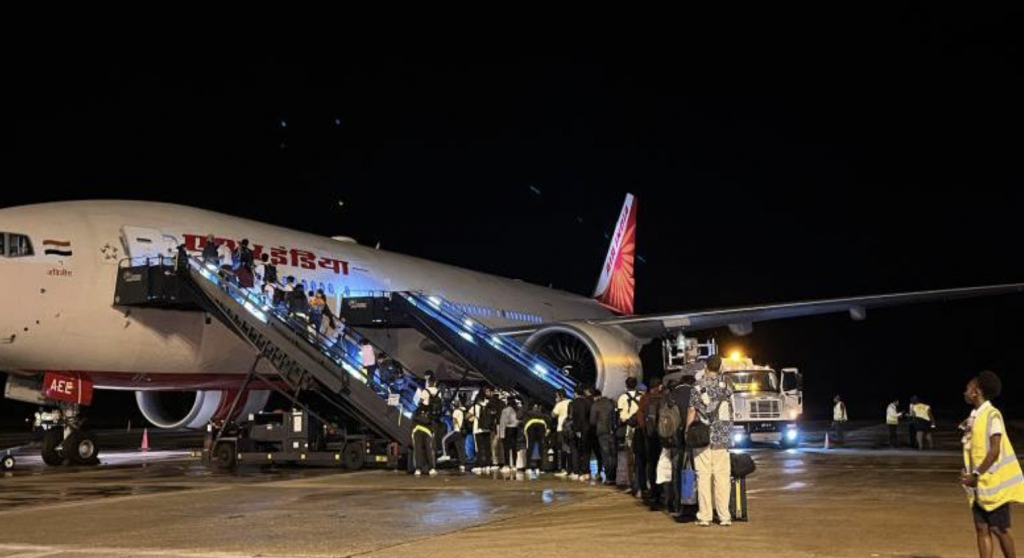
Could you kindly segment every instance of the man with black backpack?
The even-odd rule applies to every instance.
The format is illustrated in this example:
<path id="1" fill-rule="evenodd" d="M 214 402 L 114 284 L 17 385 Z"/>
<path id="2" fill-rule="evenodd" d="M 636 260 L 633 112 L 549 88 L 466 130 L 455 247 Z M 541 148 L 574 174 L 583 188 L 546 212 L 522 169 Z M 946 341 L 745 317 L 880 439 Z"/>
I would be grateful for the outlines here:
<path id="1" fill-rule="evenodd" d="M 661 498 L 660 488 L 657 483 L 657 468 L 663 446 L 658 436 L 657 423 L 659 407 L 664 393 L 661 377 L 655 377 L 650 380 L 650 388 L 641 399 L 638 415 L 638 421 L 643 439 L 643 452 L 642 459 L 638 459 L 638 475 L 640 479 L 640 493 L 651 506 L 656 509 Z"/>
<path id="2" fill-rule="evenodd" d="M 680 378 L 670 381 L 667 399 L 671 401 L 680 421 L 674 428 L 674 434 L 670 437 L 666 437 L 664 432 L 659 432 L 664 446 L 670 449 L 673 469 L 671 488 L 668 495 L 668 511 L 678 518 L 682 517 L 684 512 L 680 500 L 680 493 L 682 481 L 682 473 L 687 463 L 687 448 L 685 442 L 685 424 L 689 411 L 692 387 L 695 382 L 695 376 L 688 374 L 683 374 Z M 667 431 L 673 428 L 667 421 L 659 420 L 659 431 L 664 421 Z"/>
<path id="3" fill-rule="evenodd" d="M 715 355 L 707 360 L 707 371 L 704 377 L 698 381 L 692 390 L 687 421 L 686 442 L 694 452 L 695 467 L 698 480 L 698 492 L 699 508 L 696 525 L 703 527 L 710 526 L 716 512 L 722 527 L 731 526 L 732 522 L 729 507 L 731 484 L 731 463 L 728 449 L 730 445 L 733 413 L 731 402 L 733 391 L 727 380 L 719 375 L 722 364 L 721 356 Z"/>

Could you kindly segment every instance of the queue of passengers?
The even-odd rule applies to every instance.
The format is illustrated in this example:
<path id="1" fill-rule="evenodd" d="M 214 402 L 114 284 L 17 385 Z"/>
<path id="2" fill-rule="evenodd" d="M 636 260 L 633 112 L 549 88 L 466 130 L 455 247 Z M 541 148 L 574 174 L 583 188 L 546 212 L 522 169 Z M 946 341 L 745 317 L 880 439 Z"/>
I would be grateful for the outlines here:
<path id="1" fill-rule="evenodd" d="M 441 463 L 480 475 L 499 473 L 518 480 L 535 479 L 546 473 L 571 481 L 593 482 L 619 488 L 644 501 L 653 510 L 666 510 L 678 520 L 694 520 L 698 526 L 710 526 L 715 517 L 721 526 L 731 526 L 730 503 L 734 460 L 738 457 L 745 470 L 752 464 L 748 456 L 733 456 L 729 453 L 732 425 L 731 386 L 718 375 L 722 358 L 713 356 L 697 376 L 678 374 L 663 382 L 658 378 L 651 379 L 649 389 L 641 390 L 636 378 L 627 378 L 621 394 L 613 400 L 594 387 L 584 387 L 571 398 L 560 391 L 552 411 L 546 411 L 539 403 L 521 401 L 516 395 L 487 387 L 480 389 L 472 401 L 465 401 L 461 393 L 446 399 L 432 374 L 427 375 L 425 386 L 415 395 L 418 405 L 413 415 L 413 473 L 435 476 Z M 750 470 L 736 471 L 743 476 Z"/>

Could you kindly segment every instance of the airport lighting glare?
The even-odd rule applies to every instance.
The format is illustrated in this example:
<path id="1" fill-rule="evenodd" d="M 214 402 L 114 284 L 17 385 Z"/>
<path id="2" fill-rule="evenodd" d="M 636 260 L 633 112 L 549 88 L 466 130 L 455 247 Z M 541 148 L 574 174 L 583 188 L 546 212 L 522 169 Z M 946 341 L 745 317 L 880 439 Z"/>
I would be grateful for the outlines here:
<path id="1" fill-rule="evenodd" d="M 731 354 L 730 359 L 733 360 L 740 360 L 742 357 L 742 352 L 738 350 L 734 350 Z"/>
<path id="2" fill-rule="evenodd" d="M 742 433 L 737 433 L 733 435 L 733 439 L 734 443 L 739 444 L 743 442 L 744 436 Z"/>

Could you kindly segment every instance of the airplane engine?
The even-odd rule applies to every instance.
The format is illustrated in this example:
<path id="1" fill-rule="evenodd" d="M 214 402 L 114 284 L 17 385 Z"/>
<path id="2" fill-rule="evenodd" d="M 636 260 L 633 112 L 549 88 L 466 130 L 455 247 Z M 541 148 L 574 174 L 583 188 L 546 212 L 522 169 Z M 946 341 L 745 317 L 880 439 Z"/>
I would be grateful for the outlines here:
<path id="1" fill-rule="evenodd" d="M 212 420 L 225 420 L 237 392 L 231 391 L 136 391 L 136 398 L 139 409 L 145 418 L 156 427 L 166 429 L 202 429 Z M 236 408 L 235 418 L 262 411 L 265 407 L 270 395 L 270 391 L 254 390 L 243 393 Z"/>
<path id="2" fill-rule="evenodd" d="M 625 379 L 631 376 L 642 377 L 642 369 L 639 353 L 641 347 L 637 339 L 629 333 L 619 328 L 595 325 L 584 321 L 559 324 L 543 328 L 532 334 L 525 342 L 526 347 L 556 365 L 583 385 L 594 385 L 603 392 L 615 394 L 623 390 Z"/>

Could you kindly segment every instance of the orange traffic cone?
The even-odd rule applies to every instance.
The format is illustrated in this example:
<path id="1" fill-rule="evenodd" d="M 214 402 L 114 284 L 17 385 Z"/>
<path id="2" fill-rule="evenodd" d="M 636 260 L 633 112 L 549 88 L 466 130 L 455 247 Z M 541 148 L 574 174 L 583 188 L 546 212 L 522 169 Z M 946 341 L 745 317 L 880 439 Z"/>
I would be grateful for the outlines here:
<path id="1" fill-rule="evenodd" d="M 830 449 L 830 441 L 829 434 L 830 433 L 826 432 L 824 442 L 824 449 L 826 450 Z"/>
<path id="2" fill-rule="evenodd" d="M 142 452 L 148 452 L 149 450 L 148 428 L 146 428 L 143 433 L 141 449 Z"/>

